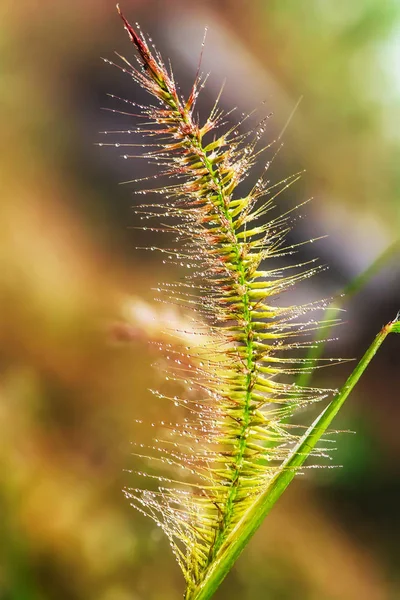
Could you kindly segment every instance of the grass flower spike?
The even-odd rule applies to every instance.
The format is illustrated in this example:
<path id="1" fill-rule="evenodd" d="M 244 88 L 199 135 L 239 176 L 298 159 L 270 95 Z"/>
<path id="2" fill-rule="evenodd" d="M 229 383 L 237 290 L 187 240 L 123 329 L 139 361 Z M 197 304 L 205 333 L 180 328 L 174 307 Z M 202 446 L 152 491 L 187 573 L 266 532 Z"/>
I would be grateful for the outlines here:
<path id="1" fill-rule="evenodd" d="M 165 465 L 168 471 L 161 476 L 146 474 L 158 481 L 158 487 L 151 489 L 127 489 L 126 493 L 133 505 L 154 520 L 167 535 L 186 582 L 185 600 L 203 600 L 210 597 L 268 510 L 268 498 L 276 500 L 307 455 L 315 451 L 315 445 L 329 423 L 320 421 L 318 437 L 305 448 L 318 422 L 305 432 L 290 419 L 296 411 L 327 396 L 327 390 L 295 385 L 297 375 L 311 366 L 300 352 L 311 345 L 305 334 L 321 327 L 311 316 L 326 303 L 279 307 L 275 298 L 321 269 L 314 261 L 280 269 L 275 259 L 293 254 L 296 249 L 285 241 L 291 226 L 291 213 L 275 216 L 272 211 L 276 197 L 298 179 L 298 174 L 272 185 L 267 178 L 268 164 L 256 183 L 244 194 L 237 189 L 266 147 L 260 147 L 265 120 L 253 131 L 243 133 L 241 125 L 246 118 L 231 128 L 225 122 L 227 116 L 216 103 L 207 119 L 201 123 L 195 112 L 196 100 L 206 80 L 198 73 L 188 98 L 183 99 L 177 89 L 171 69 L 164 64 L 159 53 L 140 32 L 132 27 L 118 8 L 131 41 L 136 49 L 138 65 L 134 66 L 122 56 L 123 69 L 156 100 L 149 106 L 135 105 L 135 111 L 144 124 L 138 129 L 150 140 L 142 157 L 159 165 L 159 177 L 168 178 L 168 184 L 156 189 L 140 191 L 162 194 L 162 202 L 142 205 L 137 209 L 143 219 L 156 219 L 159 225 L 148 228 L 165 232 L 176 240 L 177 248 L 160 250 L 186 270 L 181 283 L 160 285 L 163 298 L 185 307 L 192 317 L 193 335 L 187 336 L 185 348 L 168 344 L 168 362 L 174 366 L 169 375 L 173 387 L 181 386 L 185 391 L 180 395 L 157 392 L 159 396 L 169 398 L 186 413 L 181 423 L 164 423 L 154 447 L 140 452 L 157 465 Z"/>

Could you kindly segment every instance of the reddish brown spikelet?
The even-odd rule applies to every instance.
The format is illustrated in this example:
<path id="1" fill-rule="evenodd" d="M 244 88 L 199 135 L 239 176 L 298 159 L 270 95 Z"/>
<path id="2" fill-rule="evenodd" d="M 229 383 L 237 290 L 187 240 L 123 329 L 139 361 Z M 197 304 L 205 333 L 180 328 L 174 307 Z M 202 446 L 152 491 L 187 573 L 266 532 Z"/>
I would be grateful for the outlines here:
<path id="1" fill-rule="evenodd" d="M 154 59 L 145 39 L 139 36 L 125 17 L 120 8 L 119 4 L 117 4 L 117 9 L 132 42 L 135 46 L 143 63 L 142 67 L 149 77 L 146 77 L 142 73 L 142 82 L 149 91 L 157 96 L 164 101 L 168 103 L 169 97 L 176 102 L 178 99 L 174 83 L 171 80 L 164 66 L 160 61 L 158 62 Z M 149 86 L 149 78 L 155 83 L 155 86 Z"/>
<path id="2" fill-rule="evenodd" d="M 137 34 L 125 17 L 122 12 L 120 8 L 119 4 L 116 4 L 117 10 L 124 23 L 125 27 L 129 34 L 131 41 L 134 43 L 143 59 L 144 63 L 150 65 L 151 61 L 153 62 L 147 45 Z"/>

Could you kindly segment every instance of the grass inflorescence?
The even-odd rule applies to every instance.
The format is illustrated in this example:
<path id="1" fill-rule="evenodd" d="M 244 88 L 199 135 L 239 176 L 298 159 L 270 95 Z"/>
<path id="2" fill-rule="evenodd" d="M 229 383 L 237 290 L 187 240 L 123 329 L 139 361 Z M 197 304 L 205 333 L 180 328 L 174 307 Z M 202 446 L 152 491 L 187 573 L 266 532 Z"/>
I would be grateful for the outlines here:
<path id="1" fill-rule="evenodd" d="M 146 474 L 158 481 L 158 489 L 127 488 L 126 494 L 135 507 L 152 518 L 165 532 L 186 580 L 186 598 L 208 598 L 218 582 L 205 593 L 205 582 L 215 576 L 216 567 L 230 551 L 232 537 L 246 523 L 269 489 L 276 485 L 285 469 L 295 471 L 305 459 L 292 460 L 296 453 L 305 453 L 304 431 L 293 423 L 292 416 L 301 408 L 326 397 L 330 391 L 296 384 L 296 377 L 316 365 L 300 353 L 311 346 L 305 335 L 322 327 L 312 315 L 327 302 L 281 307 L 276 300 L 277 296 L 321 270 L 315 261 L 278 268 L 275 258 L 295 254 L 296 248 L 286 242 L 291 226 L 291 211 L 275 216 L 272 210 L 277 197 L 298 179 L 299 173 L 272 185 L 267 177 L 268 161 L 262 174 L 244 195 L 238 192 L 238 187 L 267 147 L 262 146 L 263 121 L 253 130 L 243 133 L 241 127 L 246 117 L 230 128 L 217 100 L 207 119 L 201 123 L 195 112 L 196 102 L 206 78 L 198 72 L 188 98 L 183 99 L 177 89 L 171 69 L 164 64 L 159 53 L 138 28 L 134 29 L 119 11 L 136 52 L 137 67 L 121 56 L 122 69 L 156 99 L 155 104 L 144 105 L 134 104 L 137 117 L 144 119 L 140 131 L 149 141 L 141 157 L 160 166 L 160 175 L 168 178 L 168 185 L 155 189 L 140 191 L 162 194 L 162 202 L 142 205 L 136 211 L 145 219 L 154 219 L 158 224 L 150 229 L 165 231 L 176 239 L 176 249 L 162 249 L 171 261 L 182 265 L 187 271 L 180 283 L 160 285 L 162 298 L 185 307 L 192 316 L 193 332 L 190 345 L 182 349 L 168 344 L 168 360 L 173 365 L 169 378 L 184 388 L 183 396 L 156 392 L 159 396 L 170 399 L 187 413 L 181 423 L 163 423 L 162 433 L 152 447 L 137 452 L 170 469 L 164 476 Z M 315 451 L 316 438 L 307 448 L 307 455 Z"/>

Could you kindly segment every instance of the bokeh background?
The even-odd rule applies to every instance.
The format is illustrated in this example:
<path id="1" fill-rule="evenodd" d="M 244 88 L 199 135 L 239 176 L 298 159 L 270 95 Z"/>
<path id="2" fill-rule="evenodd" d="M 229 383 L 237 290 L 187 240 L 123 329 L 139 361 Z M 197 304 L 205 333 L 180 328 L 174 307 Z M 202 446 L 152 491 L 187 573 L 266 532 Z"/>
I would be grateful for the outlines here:
<path id="1" fill-rule="evenodd" d="M 1 200 L 0 215 L 0 600 L 171 600 L 182 597 L 183 581 L 167 544 L 153 524 L 129 507 L 120 490 L 136 481 L 129 472 L 131 443 L 138 435 L 136 419 L 159 420 L 167 409 L 147 392 L 158 384 L 155 347 L 167 328 L 181 320 L 178 310 L 154 303 L 152 289 L 159 280 L 173 280 L 180 276 L 153 254 L 134 250 L 152 241 L 136 228 L 134 185 L 117 184 L 151 172 L 142 162 L 121 159 L 121 148 L 97 147 L 95 142 L 123 143 L 122 134 L 101 135 L 100 131 L 128 129 L 134 120 L 100 108 L 121 108 L 107 93 L 140 100 L 145 97 L 125 75 L 100 61 L 101 56 L 113 59 L 113 50 L 131 56 L 133 52 L 111 0 L 2 1 L 0 9 Z M 295 111 L 282 137 L 284 143 L 271 172 L 275 180 L 305 168 L 303 179 L 281 199 L 283 208 L 313 197 L 292 235 L 295 242 L 327 233 L 328 237 L 302 250 L 301 258 L 317 254 L 330 269 L 296 292 L 300 300 L 336 295 L 398 239 L 400 226 L 400 6 L 397 0 L 250 0 L 188 1 L 125 0 L 122 9 L 133 22 L 138 20 L 173 64 L 183 92 L 187 91 L 195 73 L 205 24 L 209 28 L 202 69 L 212 72 L 199 109 L 204 113 L 212 104 L 223 79 L 227 79 L 221 105 L 246 112 L 257 107 L 262 117 L 272 111 L 265 139 L 277 138 Z M 333 463 L 343 468 L 311 471 L 296 480 L 272 512 L 218 592 L 216 598 L 295 600 L 382 600 L 400 598 L 399 553 L 400 339 L 388 339 L 337 420 L 337 428 L 355 430 L 357 435 L 340 434 Z M 399 255 L 393 250 L 364 288 L 343 304 L 347 311 L 328 352 L 334 356 L 359 357 L 383 324 L 394 317 L 400 306 Z M 325 386 L 339 386 L 352 367 L 346 365 L 326 371 L 316 379 Z M 140 436 L 150 427 L 142 424 Z"/>

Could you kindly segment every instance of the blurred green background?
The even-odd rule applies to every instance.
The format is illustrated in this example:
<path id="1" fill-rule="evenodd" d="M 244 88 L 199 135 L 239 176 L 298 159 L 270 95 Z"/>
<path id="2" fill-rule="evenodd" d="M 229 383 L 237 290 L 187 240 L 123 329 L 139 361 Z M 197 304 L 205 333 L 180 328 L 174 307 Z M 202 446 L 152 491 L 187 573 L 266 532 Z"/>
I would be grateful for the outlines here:
<path id="1" fill-rule="evenodd" d="M 182 597 L 183 582 L 167 543 L 151 523 L 131 508 L 120 490 L 135 483 L 135 476 L 125 471 L 131 467 L 130 443 L 139 434 L 135 419 L 158 420 L 169 409 L 149 395 L 148 388 L 158 386 L 155 344 L 180 316 L 176 309 L 153 303 L 151 289 L 158 281 L 180 277 L 151 253 L 134 250 L 151 241 L 135 228 L 133 185 L 119 186 L 119 182 L 150 173 L 140 161 L 122 161 L 120 149 L 99 148 L 94 142 L 105 141 L 100 131 L 128 129 L 133 119 L 100 109 L 121 107 L 107 93 L 140 100 L 146 98 L 127 77 L 101 62 L 100 55 L 113 59 L 113 49 L 129 56 L 133 53 L 112 2 L 89 0 L 2 1 L 0 9 L 1 112 L 0 297 L 0 600 L 170 600 Z M 299 99 L 303 97 L 283 135 L 284 145 L 271 172 L 275 180 L 304 168 L 308 172 L 281 202 L 287 207 L 313 196 L 293 236 L 294 241 L 329 234 L 311 248 L 331 269 L 296 292 L 303 301 L 337 293 L 399 237 L 400 221 L 400 3 L 396 0 L 256 0 L 184 1 L 126 0 L 121 6 L 132 22 L 139 21 L 173 65 L 184 93 L 195 75 L 204 27 L 209 27 L 202 68 L 213 71 L 199 107 L 203 114 L 211 106 L 222 81 L 227 80 L 221 103 L 227 109 L 237 105 L 239 114 L 261 106 L 261 115 L 273 112 L 266 139 L 275 139 L 284 127 Z M 215 597 L 249 600 L 382 600 L 400 598 L 399 553 L 399 370 L 399 340 L 392 337 L 381 350 L 336 422 L 337 428 L 356 430 L 358 435 L 340 434 L 333 462 L 341 469 L 309 471 L 293 483 L 239 560 Z M 359 357 L 382 325 L 400 309 L 399 255 L 393 257 L 363 291 L 345 303 L 345 322 L 327 352 L 335 356 Z M 338 387 L 352 366 L 346 365 L 318 374 L 318 383 Z M 107 134 L 113 142 L 121 142 L 122 134 Z"/>

